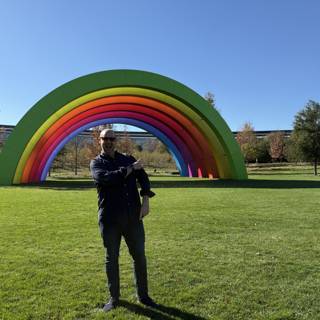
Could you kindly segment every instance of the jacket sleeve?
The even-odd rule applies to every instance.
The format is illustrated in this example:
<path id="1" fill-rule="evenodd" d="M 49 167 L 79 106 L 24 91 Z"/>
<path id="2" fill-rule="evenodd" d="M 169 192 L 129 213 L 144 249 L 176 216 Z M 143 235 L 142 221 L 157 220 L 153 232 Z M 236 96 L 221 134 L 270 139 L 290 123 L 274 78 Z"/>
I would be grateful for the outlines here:
<path id="1" fill-rule="evenodd" d="M 117 170 L 111 171 L 106 170 L 105 166 L 100 162 L 95 159 L 90 162 L 90 170 L 93 178 L 96 183 L 101 184 L 107 186 L 111 186 L 120 185 L 124 182 L 127 171 L 126 167 L 121 167 Z"/>
<path id="2" fill-rule="evenodd" d="M 143 196 L 147 196 L 150 198 L 156 195 L 155 194 L 154 192 L 150 190 L 150 182 L 147 174 L 144 169 L 140 169 L 138 170 L 134 170 L 134 175 L 137 179 L 139 183 L 141 188 L 140 192 L 140 196 L 143 197 Z M 130 155 L 130 160 L 131 164 L 135 162 L 136 161 L 135 157 L 131 156 Z"/>
<path id="3" fill-rule="evenodd" d="M 150 190 L 150 182 L 147 174 L 144 169 L 139 169 L 141 170 L 135 170 L 135 174 L 139 183 L 141 187 L 140 194 L 140 196 L 147 196 L 150 198 L 151 198 L 156 195 L 155 194 L 154 192 Z"/>

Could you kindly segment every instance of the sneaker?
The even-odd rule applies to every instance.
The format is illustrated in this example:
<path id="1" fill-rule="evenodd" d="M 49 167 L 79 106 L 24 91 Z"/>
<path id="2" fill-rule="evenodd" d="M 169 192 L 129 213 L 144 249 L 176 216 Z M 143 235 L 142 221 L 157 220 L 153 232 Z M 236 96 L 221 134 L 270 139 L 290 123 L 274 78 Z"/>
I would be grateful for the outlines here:
<path id="1" fill-rule="evenodd" d="M 111 298 L 110 299 L 104 306 L 102 310 L 105 312 L 107 312 L 111 310 L 116 308 L 119 304 L 119 299 Z"/>
<path id="2" fill-rule="evenodd" d="M 151 297 L 147 296 L 139 299 L 140 303 L 148 307 L 155 308 L 159 307 L 158 306 L 158 304 L 153 301 Z"/>

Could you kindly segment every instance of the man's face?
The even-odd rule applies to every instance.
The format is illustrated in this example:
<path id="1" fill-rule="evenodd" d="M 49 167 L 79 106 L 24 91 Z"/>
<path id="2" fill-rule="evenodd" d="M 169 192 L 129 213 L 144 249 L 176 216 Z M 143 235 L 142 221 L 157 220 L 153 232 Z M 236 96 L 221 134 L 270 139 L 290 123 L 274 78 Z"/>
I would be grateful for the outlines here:
<path id="1" fill-rule="evenodd" d="M 100 145 L 102 150 L 107 153 L 112 152 L 114 151 L 116 136 L 114 132 L 115 131 L 110 130 L 106 132 L 103 137 L 100 137 Z"/>

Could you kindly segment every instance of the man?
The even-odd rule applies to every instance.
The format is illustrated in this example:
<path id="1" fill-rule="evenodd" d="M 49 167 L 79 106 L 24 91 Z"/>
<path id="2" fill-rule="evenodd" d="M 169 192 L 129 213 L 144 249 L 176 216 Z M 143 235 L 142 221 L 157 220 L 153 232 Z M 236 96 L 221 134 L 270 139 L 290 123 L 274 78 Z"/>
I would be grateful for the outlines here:
<path id="1" fill-rule="evenodd" d="M 140 160 L 136 161 L 134 157 L 119 153 L 115 149 L 116 135 L 112 129 L 103 129 L 100 134 L 100 138 L 101 154 L 91 161 L 90 166 L 91 172 L 97 188 L 98 195 L 99 217 L 99 225 L 101 234 L 106 252 L 106 271 L 110 296 L 109 302 L 105 304 L 103 310 L 106 312 L 117 307 L 119 303 L 120 292 L 119 267 L 118 261 L 121 238 L 123 235 L 133 260 L 136 288 L 139 301 L 143 304 L 150 307 L 157 307 L 156 303 L 149 297 L 148 292 L 146 259 L 144 241 L 145 243 L 145 237 L 142 219 L 149 213 L 149 199 L 155 195 L 150 189 L 150 183 L 147 175 Z M 142 198 L 142 205 L 137 187 L 137 179 L 141 187 L 140 194 Z"/>

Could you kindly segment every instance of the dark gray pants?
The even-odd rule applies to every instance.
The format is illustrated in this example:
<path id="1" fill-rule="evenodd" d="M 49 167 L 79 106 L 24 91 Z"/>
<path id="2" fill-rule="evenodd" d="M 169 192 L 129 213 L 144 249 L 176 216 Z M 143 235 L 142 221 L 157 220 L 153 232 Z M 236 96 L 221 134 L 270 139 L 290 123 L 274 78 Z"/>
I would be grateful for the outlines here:
<path id="1" fill-rule="evenodd" d="M 101 233 L 106 251 L 106 271 L 108 282 L 108 286 L 111 297 L 117 299 L 120 297 L 119 263 L 119 253 L 121 238 L 123 235 L 133 260 L 134 271 L 137 294 L 139 299 L 146 297 L 148 295 L 147 274 L 147 266 L 145 252 L 145 236 L 143 222 L 141 221 L 136 222 L 132 222 L 125 225 L 115 224 L 107 224 L 99 223 Z"/>

